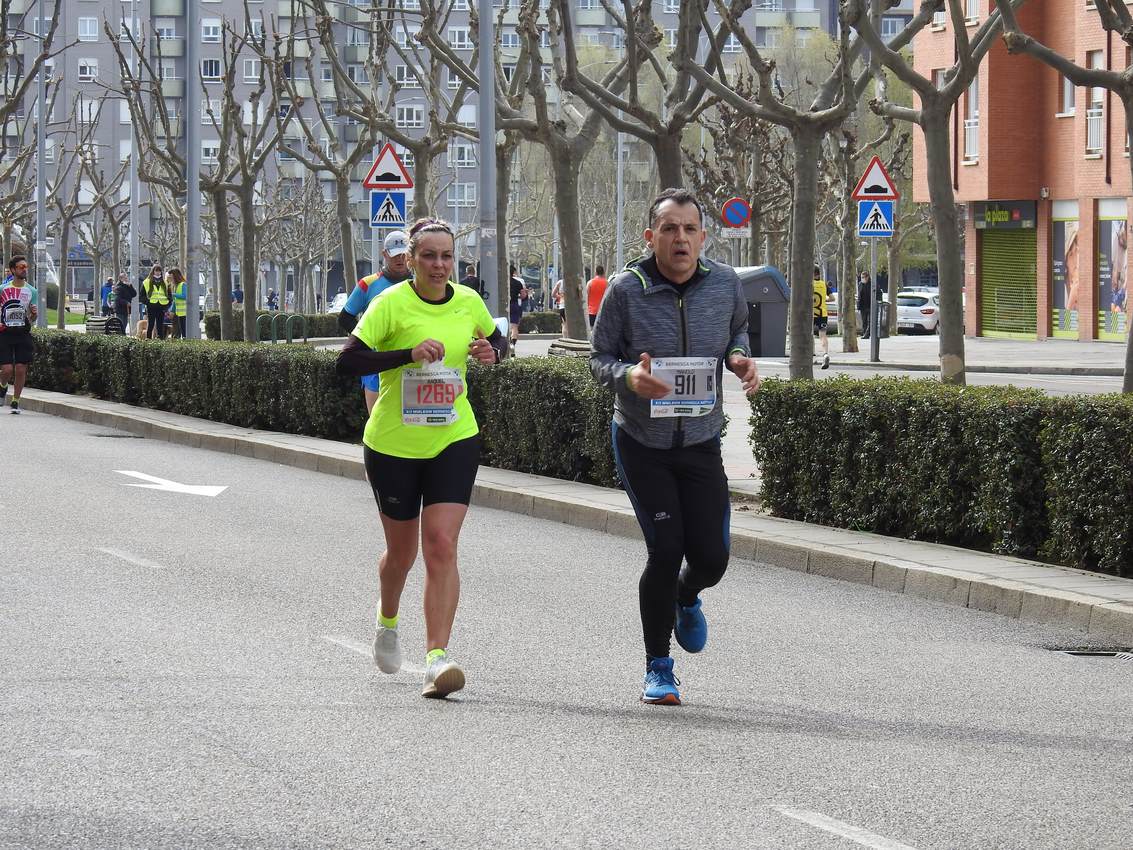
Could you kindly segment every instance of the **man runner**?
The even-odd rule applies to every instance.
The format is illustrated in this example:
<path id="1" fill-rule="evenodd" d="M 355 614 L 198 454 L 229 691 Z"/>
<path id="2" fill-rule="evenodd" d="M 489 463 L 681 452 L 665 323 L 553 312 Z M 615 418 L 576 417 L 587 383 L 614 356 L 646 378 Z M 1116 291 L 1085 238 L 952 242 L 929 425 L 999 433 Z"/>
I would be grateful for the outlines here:
<path id="1" fill-rule="evenodd" d="M 20 398 L 26 379 L 27 367 L 34 361 L 34 346 L 31 334 L 31 328 L 38 316 L 38 294 L 35 288 L 27 284 L 28 264 L 24 256 L 13 256 L 8 263 L 9 274 L 0 285 L 0 407 L 7 395 L 9 383 L 15 383 L 10 408 L 12 414 L 20 414 Z"/>
<path id="2" fill-rule="evenodd" d="M 382 253 L 383 265 L 379 272 L 362 278 L 349 296 L 338 318 L 339 326 L 348 334 L 352 333 L 360 318 L 374 298 L 386 289 L 408 278 L 409 235 L 399 230 L 390 233 L 384 240 Z M 379 374 L 371 374 L 361 378 L 368 414 L 372 411 L 379 394 Z"/>
<path id="3" fill-rule="evenodd" d="M 829 292 L 827 283 L 822 279 L 820 266 L 815 264 L 813 274 L 813 315 L 814 333 L 820 340 L 823 353 L 821 369 L 829 369 L 829 344 L 827 331 L 829 318 L 827 303 Z"/>
<path id="4" fill-rule="evenodd" d="M 644 703 L 680 705 L 670 650 L 670 636 L 675 632 L 678 644 L 688 652 L 700 652 L 706 644 L 708 629 L 699 594 L 719 582 L 729 559 L 729 494 L 721 457 L 720 436 L 723 420 L 720 382 L 724 365 L 739 377 L 748 396 L 757 391 L 760 380 L 748 347 L 748 309 L 738 277 L 731 267 L 699 257 L 706 238 L 698 199 L 684 189 L 666 189 L 651 204 L 644 238 L 652 255 L 632 262 L 610 282 L 592 335 L 591 370 L 599 382 L 615 390 L 612 438 L 619 475 L 632 502 L 646 541 L 648 558 L 639 582 L 639 601 L 646 654 L 646 669 L 641 698 Z"/>

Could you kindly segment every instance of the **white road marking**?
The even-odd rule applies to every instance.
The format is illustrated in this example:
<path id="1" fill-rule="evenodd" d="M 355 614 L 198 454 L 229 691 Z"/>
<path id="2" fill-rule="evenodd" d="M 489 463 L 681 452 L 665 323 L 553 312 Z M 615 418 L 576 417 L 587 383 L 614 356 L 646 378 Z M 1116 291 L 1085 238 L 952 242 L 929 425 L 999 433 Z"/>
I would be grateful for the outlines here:
<path id="1" fill-rule="evenodd" d="M 123 485 L 149 489 L 154 489 L 167 492 L 215 497 L 227 489 L 227 486 L 197 485 L 183 484 L 135 471 L 115 470 L 117 473 L 150 482 L 146 484 L 127 484 Z"/>
<path id="2" fill-rule="evenodd" d="M 130 553 L 116 549 L 99 547 L 97 551 L 119 559 L 135 566 L 153 569 L 165 569 L 164 565 L 135 556 Z"/>
<path id="3" fill-rule="evenodd" d="M 322 639 L 357 653 L 364 656 L 372 661 L 372 647 L 368 644 L 349 637 L 333 635 L 324 635 Z M 425 669 L 402 663 L 401 672 L 406 672 L 417 675 L 423 675 Z"/>
<path id="4" fill-rule="evenodd" d="M 845 823 L 817 812 L 803 810 L 782 806 L 775 806 L 775 810 L 786 816 L 800 821 L 818 829 L 847 839 L 872 850 L 915 850 L 909 846 L 853 825 Z"/>

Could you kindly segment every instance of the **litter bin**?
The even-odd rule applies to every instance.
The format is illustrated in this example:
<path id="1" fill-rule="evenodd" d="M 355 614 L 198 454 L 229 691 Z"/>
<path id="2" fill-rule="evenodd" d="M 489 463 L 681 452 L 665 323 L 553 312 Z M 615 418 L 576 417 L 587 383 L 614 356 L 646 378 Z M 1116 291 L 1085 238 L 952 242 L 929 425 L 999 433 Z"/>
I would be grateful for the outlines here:
<path id="1" fill-rule="evenodd" d="M 771 266 L 756 266 L 735 269 L 743 287 L 745 299 L 749 307 L 749 340 L 752 356 L 765 357 L 784 357 L 786 353 L 786 343 L 790 289 L 780 270 Z"/>
<path id="2" fill-rule="evenodd" d="M 878 339 L 888 338 L 889 334 L 889 321 L 891 306 L 888 301 L 881 301 L 879 311 L 879 330 Z"/>

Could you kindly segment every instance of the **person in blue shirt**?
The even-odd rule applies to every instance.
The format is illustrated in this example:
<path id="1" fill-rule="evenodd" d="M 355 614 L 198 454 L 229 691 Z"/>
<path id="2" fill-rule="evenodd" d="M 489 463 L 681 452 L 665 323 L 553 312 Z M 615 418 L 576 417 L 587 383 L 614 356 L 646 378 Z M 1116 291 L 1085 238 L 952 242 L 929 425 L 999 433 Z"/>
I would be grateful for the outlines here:
<path id="1" fill-rule="evenodd" d="M 112 278 L 108 278 L 102 285 L 100 293 L 101 316 L 109 316 L 112 312 L 112 305 L 114 284 Z"/>
<path id="2" fill-rule="evenodd" d="M 348 335 L 352 332 L 358 321 L 374 298 L 387 288 L 410 277 L 408 268 L 409 236 L 403 231 L 397 230 L 387 235 L 383 244 L 383 266 L 379 272 L 363 277 L 351 292 L 339 316 L 338 324 Z M 379 388 L 379 378 L 378 373 L 361 378 L 368 413 L 372 411 L 377 400 Z"/>

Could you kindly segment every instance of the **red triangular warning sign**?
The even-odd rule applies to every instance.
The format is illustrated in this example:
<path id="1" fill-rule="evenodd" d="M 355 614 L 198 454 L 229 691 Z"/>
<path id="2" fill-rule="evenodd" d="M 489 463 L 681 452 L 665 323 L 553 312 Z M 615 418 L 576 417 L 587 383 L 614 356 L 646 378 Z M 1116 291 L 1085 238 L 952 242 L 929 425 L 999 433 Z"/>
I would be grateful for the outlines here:
<path id="1" fill-rule="evenodd" d="M 386 143 L 380 152 L 363 182 L 364 187 L 368 189 L 381 189 L 388 190 L 413 188 L 413 181 L 394 149 L 392 143 Z"/>
<path id="2" fill-rule="evenodd" d="M 875 155 L 871 160 L 865 172 L 859 181 L 851 197 L 856 200 L 896 200 L 900 197 L 895 185 L 885 169 L 879 157 Z"/>

